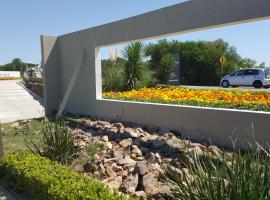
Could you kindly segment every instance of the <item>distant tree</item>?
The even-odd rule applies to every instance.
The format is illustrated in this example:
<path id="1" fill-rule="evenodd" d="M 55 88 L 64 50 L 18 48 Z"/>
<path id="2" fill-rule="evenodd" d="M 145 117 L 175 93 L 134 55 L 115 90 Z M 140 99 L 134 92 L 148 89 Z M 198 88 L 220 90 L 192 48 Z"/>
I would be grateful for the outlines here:
<path id="1" fill-rule="evenodd" d="M 124 70 L 125 88 L 126 90 L 130 90 L 136 88 L 138 88 L 142 86 L 143 74 L 144 67 L 143 63 L 144 55 L 144 47 L 143 43 L 140 42 L 136 42 L 128 45 L 125 47 L 123 53 L 122 51 L 123 56 L 127 61 L 124 66 Z"/>
<path id="2" fill-rule="evenodd" d="M 170 54 L 164 54 L 166 55 L 162 56 L 161 62 L 161 66 L 157 69 L 156 77 L 159 83 L 163 84 L 167 84 L 168 81 L 172 72 L 172 68 L 174 67 L 175 63 L 175 57 Z"/>
<path id="3" fill-rule="evenodd" d="M 239 67 L 239 68 L 243 69 L 248 68 L 252 68 L 256 66 L 256 61 L 252 59 L 246 58 L 242 59 L 241 59 L 238 65 Z"/>
<path id="4" fill-rule="evenodd" d="M 256 67 L 260 68 L 267 68 L 265 62 L 262 62 L 261 64 Z"/>
<path id="5" fill-rule="evenodd" d="M 107 60 L 102 60 L 102 80 L 103 90 L 106 91 L 121 91 L 123 88 L 123 69 L 126 62 L 124 59 L 118 57 L 114 60 L 109 59 Z"/>
<path id="6" fill-rule="evenodd" d="M 161 40 L 156 44 L 151 44 L 146 47 L 146 55 L 151 57 L 150 62 L 152 69 L 157 71 L 161 67 L 161 60 L 163 56 L 170 53 L 172 54 L 176 53 L 180 55 L 180 65 L 181 83 L 185 84 L 198 85 L 219 85 L 220 77 L 226 74 L 232 72 L 239 68 L 238 64 L 241 59 L 237 52 L 236 48 L 232 47 L 226 42 L 220 39 L 221 40 L 209 41 L 189 41 L 185 42 Z M 222 66 L 219 60 L 223 55 L 226 57 L 228 62 Z"/>

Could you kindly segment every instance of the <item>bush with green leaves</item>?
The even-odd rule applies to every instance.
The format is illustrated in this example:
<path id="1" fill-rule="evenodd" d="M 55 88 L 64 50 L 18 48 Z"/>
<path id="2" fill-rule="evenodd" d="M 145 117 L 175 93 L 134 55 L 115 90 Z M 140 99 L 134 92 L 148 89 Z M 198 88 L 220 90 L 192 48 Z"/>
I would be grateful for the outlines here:
<path id="1" fill-rule="evenodd" d="M 14 188 L 17 191 L 23 192 L 30 195 L 31 199 L 46 200 L 88 200 L 125 200 L 129 198 L 117 191 L 112 191 L 102 183 L 96 180 L 89 178 L 87 178 L 75 172 L 71 169 L 58 163 L 38 155 L 23 151 L 6 155 L 0 162 L 0 178 L 6 182 L 9 186 Z"/>
<path id="2" fill-rule="evenodd" d="M 175 64 L 175 60 L 174 56 L 170 54 L 167 54 L 163 56 L 162 55 L 161 64 L 157 70 L 156 75 L 157 79 L 160 84 L 167 84 L 168 81 L 170 77 L 172 72 L 172 68 L 173 68 Z"/>
<path id="3" fill-rule="evenodd" d="M 116 58 L 118 59 L 111 61 L 113 60 L 107 59 L 109 60 L 102 60 L 102 81 L 103 91 L 119 91 L 123 90 L 124 84 L 123 71 L 125 60 L 121 58 Z"/>
<path id="4" fill-rule="evenodd" d="M 42 127 L 42 132 L 43 136 L 41 140 L 40 144 L 35 144 L 32 140 L 28 146 L 28 147 L 32 152 L 40 154 L 42 156 L 48 157 L 50 159 L 54 161 L 57 161 L 63 164 L 69 164 L 77 154 L 77 149 L 74 143 L 74 138 L 72 130 L 68 127 L 63 119 L 58 119 L 52 122 L 51 122 L 46 119 L 44 119 Z"/>
<path id="5" fill-rule="evenodd" d="M 192 200 L 263 200 L 270 199 L 270 165 L 269 167 L 270 156 L 266 150 L 256 143 L 255 148 L 251 148 L 248 145 L 248 150 L 243 153 L 235 148 L 231 157 L 225 156 L 225 154 L 219 158 L 215 158 L 207 156 L 199 157 L 195 155 L 194 163 L 188 165 L 187 167 L 190 172 L 184 171 L 182 177 L 171 168 L 166 168 L 166 179 L 172 186 L 171 199 Z"/>
<path id="6" fill-rule="evenodd" d="M 144 54 L 144 46 L 142 42 L 135 42 L 137 43 L 132 43 L 128 45 L 124 48 L 123 55 L 124 57 L 127 61 L 124 66 L 124 70 L 125 88 L 127 90 L 129 90 L 142 87 L 143 74 L 144 70 L 143 62 Z"/>

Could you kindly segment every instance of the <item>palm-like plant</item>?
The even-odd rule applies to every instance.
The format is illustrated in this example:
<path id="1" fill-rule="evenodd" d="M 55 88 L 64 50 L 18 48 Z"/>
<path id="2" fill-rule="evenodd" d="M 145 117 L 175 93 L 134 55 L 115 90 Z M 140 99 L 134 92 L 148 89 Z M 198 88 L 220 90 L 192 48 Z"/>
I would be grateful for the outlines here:
<path id="1" fill-rule="evenodd" d="M 123 53 L 122 53 L 124 57 L 127 61 L 124 68 L 124 73 L 126 89 L 129 90 L 136 88 L 138 88 L 141 86 L 141 82 L 143 77 L 143 66 L 144 50 L 144 46 L 142 42 L 137 42 L 128 45 L 125 47 Z"/>

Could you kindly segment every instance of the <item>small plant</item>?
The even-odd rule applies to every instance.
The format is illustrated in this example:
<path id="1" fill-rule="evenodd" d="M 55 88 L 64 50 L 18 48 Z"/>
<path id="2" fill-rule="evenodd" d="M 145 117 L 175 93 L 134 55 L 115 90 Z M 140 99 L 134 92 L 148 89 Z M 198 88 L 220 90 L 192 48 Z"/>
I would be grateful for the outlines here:
<path id="1" fill-rule="evenodd" d="M 67 164 L 71 162 L 72 160 L 76 155 L 77 149 L 74 143 L 74 139 L 72 131 L 66 124 L 62 119 L 58 119 L 54 122 L 49 122 L 46 118 L 43 122 L 42 132 L 43 136 L 41 140 L 40 145 L 35 144 L 32 140 L 31 143 L 33 147 L 31 148 L 28 144 L 28 148 L 33 152 L 37 153 L 50 159 L 54 161 L 57 161 L 63 164 Z"/>
<path id="2" fill-rule="evenodd" d="M 125 85 L 125 89 L 128 90 L 141 87 L 143 76 L 143 70 L 144 46 L 142 42 L 137 42 L 126 46 L 123 52 L 123 54 L 124 58 L 128 61 L 125 64 L 124 71 Z"/>
<path id="3" fill-rule="evenodd" d="M 104 148 L 104 145 L 101 143 L 94 143 L 90 145 L 86 148 L 88 149 L 86 150 L 89 156 L 93 156 L 97 154 L 98 152 Z"/>
<path id="4" fill-rule="evenodd" d="M 270 175 L 269 162 L 270 158 L 268 152 L 261 147 L 260 145 L 256 144 L 256 148 L 250 148 L 243 154 L 235 148 L 232 154 L 232 157 L 226 157 L 225 154 L 218 160 L 214 159 L 194 157 L 194 163 L 187 166 L 188 170 L 183 170 L 183 176 L 180 177 L 175 171 L 169 168 L 166 168 L 166 179 L 172 186 L 172 191 L 171 195 L 172 199 L 191 200 L 248 200 L 264 200 L 270 198 Z"/>

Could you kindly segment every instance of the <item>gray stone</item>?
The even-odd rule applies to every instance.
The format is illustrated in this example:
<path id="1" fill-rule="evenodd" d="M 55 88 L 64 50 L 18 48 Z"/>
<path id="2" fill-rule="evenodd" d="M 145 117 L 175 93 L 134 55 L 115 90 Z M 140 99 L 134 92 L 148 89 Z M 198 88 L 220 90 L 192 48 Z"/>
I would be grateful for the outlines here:
<path id="1" fill-rule="evenodd" d="M 130 137 L 129 139 L 125 139 L 121 141 L 120 141 L 119 145 L 122 147 L 127 148 L 125 147 L 131 146 L 132 142 L 132 140 Z"/>
<path id="2" fill-rule="evenodd" d="M 107 174 L 108 174 L 109 177 L 113 177 L 117 176 L 116 172 L 113 170 L 111 166 L 107 166 L 105 169 Z"/>
<path id="3" fill-rule="evenodd" d="M 138 183 L 138 174 L 131 174 L 125 179 L 127 180 L 125 180 L 123 185 L 126 193 L 135 193 Z"/>
<path id="4" fill-rule="evenodd" d="M 127 165 L 125 164 L 135 165 L 136 163 L 137 162 L 129 157 L 131 156 L 127 156 L 123 159 L 119 160 L 119 165 Z"/>
<path id="5" fill-rule="evenodd" d="M 145 160 L 141 161 L 138 161 L 135 167 L 136 174 L 137 172 L 138 174 L 143 176 L 144 175 L 148 173 L 149 171 L 148 167 Z"/>

